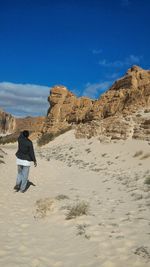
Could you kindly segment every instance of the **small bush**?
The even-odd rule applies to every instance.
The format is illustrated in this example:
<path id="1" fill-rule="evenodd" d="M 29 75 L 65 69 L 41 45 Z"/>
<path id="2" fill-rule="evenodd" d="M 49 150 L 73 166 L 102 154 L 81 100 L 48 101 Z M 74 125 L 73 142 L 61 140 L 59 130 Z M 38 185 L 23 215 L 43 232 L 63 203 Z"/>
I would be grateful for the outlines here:
<path id="1" fill-rule="evenodd" d="M 48 212 L 52 210 L 53 209 L 53 205 L 54 203 L 53 199 L 49 198 L 44 198 L 46 199 L 40 199 L 36 201 L 36 213 L 34 217 L 35 218 L 43 218 L 47 216 Z"/>
<path id="2" fill-rule="evenodd" d="M 0 139 L 0 144 L 4 144 L 3 145 L 8 143 L 12 143 L 16 142 L 18 138 L 20 133 L 16 132 L 17 133 L 13 133 L 5 136 L 1 136 Z"/>
<path id="3" fill-rule="evenodd" d="M 146 184 L 150 185 L 150 176 L 147 176 L 144 182 Z"/>
<path id="4" fill-rule="evenodd" d="M 87 202 L 86 204 L 83 200 L 82 202 L 80 202 L 75 205 L 68 208 L 69 210 L 69 211 L 66 217 L 66 220 L 69 220 L 75 218 L 79 216 L 86 215 L 88 214 L 89 206 Z"/>

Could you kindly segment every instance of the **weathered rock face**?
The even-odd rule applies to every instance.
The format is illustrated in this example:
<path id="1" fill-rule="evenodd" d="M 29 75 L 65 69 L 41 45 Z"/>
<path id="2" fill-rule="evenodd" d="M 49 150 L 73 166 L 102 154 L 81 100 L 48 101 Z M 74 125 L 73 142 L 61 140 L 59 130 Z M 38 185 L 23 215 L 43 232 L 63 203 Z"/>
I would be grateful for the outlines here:
<path id="1" fill-rule="evenodd" d="M 11 114 L 7 113 L 2 110 L 0 110 L 0 133 L 4 134 L 6 133 L 10 133 L 14 131 L 15 127 L 15 119 Z"/>
<path id="2" fill-rule="evenodd" d="M 50 104 L 50 109 L 49 109 L 47 118 L 42 131 L 43 133 L 47 132 L 54 133 L 58 133 L 60 130 L 60 133 L 66 129 L 73 123 L 77 124 L 86 120 L 86 115 L 90 110 L 92 106 L 93 101 L 85 97 L 77 98 L 75 95 L 68 91 L 66 87 L 60 86 L 56 86 L 54 87 L 53 87 L 50 93 L 48 100 Z"/>
<path id="3" fill-rule="evenodd" d="M 30 131 L 31 135 L 30 138 L 32 139 L 36 139 L 40 133 L 42 129 L 44 121 L 45 121 L 45 117 L 35 117 L 17 118 L 13 117 L 12 115 L 0 110 L 0 144 L 10 143 L 11 142 L 15 142 L 17 139 L 21 131 L 25 130 L 25 129 Z"/>
<path id="4" fill-rule="evenodd" d="M 150 71 L 144 70 L 137 66 L 133 66 L 131 69 L 129 69 L 124 77 L 116 81 L 109 90 L 105 93 L 97 100 L 93 101 L 85 97 L 77 98 L 75 95 L 68 91 L 66 87 L 60 86 L 56 86 L 52 88 L 48 100 L 50 104 L 50 109 L 48 110 L 48 114 L 42 130 L 42 134 L 46 134 L 48 133 L 56 135 L 66 130 L 71 126 L 76 128 L 76 137 L 90 137 L 94 135 L 104 135 L 110 138 L 125 139 L 131 136 L 135 138 L 142 138 L 150 139 L 149 131 L 150 123 L 149 112 L 147 112 L 147 117 L 143 116 L 144 110 L 150 108 Z M 133 118 L 131 116 L 139 110 L 141 110 L 141 115 Z"/>
<path id="5" fill-rule="evenodd" d="M 22 131 L 26 129 L 32 132 L 38 133 L 41 132 L 42 127 L 45 119 L 45 117 L 33 117 L 17 118 L 8 113 L 7 113 L 2 110 L 0 110 L 0 133 L 3 134 L 8 134 L 16 132 L 18 132 Z"/>
<path id="6" fill-rule="evenodd" d="M 24 130 L 26 129 L 30 131 L 31 132 L 36 133 L 40 133 L 42 129 L 44 121 L 45 121 L 45 117 L 40 116 L 38 117 L 33 117 L 17 118 L 15 120 L 16 124 L 15 127 L 15 131 L 19 131 L 19 132 Z"/>
<path id="7" fill-rule="evenodd" d="M 148 113 L 147 109 L 142 109 L 132 114 L 128 115 L 125 116 L 121 114 L 108 117 L 98 121 L 94 121 L 83 124 L 78 125 L 76 128 L 76 133 L 75 131 L 76 138 L 90 138 L 94 136 L 99 136 L 100 141 L 107 142 L 111 141 L 112 140 L 121 140 L 119 139 L 125 140 L 129 138 L 144 140 L 150 141 L 150 109 Z"/>

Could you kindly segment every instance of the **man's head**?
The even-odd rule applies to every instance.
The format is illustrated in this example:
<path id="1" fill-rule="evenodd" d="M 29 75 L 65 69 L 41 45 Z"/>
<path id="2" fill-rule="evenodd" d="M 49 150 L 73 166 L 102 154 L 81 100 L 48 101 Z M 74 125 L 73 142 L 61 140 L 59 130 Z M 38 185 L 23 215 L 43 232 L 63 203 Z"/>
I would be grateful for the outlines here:
<path id="1" fill-rule="evenodd" d="M 29 131 L 28 130 L 24 130 L 22 134 L 23 134 L 24 137 L 28 138 L 29 136 Z"/>

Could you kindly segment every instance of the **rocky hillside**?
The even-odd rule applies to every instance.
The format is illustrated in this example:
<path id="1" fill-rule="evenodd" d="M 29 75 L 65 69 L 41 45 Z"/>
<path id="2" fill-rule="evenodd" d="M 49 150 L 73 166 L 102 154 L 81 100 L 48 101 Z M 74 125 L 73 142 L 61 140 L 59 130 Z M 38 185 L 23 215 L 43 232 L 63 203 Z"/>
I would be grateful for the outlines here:
<path id="1" fill-rule="evenodd" d="M 132 138 L 150 140 L 150 70 L 144 70 L 137 66 L 134 66 L 128 70 L 125 76 L 115 82 L 110 89 L 106 92 L 97 100 L 92 100 L 86 97 L 78 98 L 64 86 L 56 86 L 51 89 L 48 99 L 50 106 L 46 117 L 36 117 L 16 118 L 0 109 L 0 134 L 12 134 L 9 138 L 11 140 L 16 140 L 19 132 L 25 129 L 27 129 L 32 132 L 35 138 L 40 135 L 39 144 L 43 144 L 46 143 L 56 136 L 72 128 L 75 128 L 75 134 L 77 138 L 89 138 L 93 136 L 99 136 L 100 140 L 110 141 L 112 139 L 123 139 Z M 9 137 L 4 138 L 8 140 Z"/>
<path id="2" fill-rule="evenodd" d="M 87 137 L 89 138 L 95 135 L 99 135 L 103 139 L 126 139 L 130 137 L 150 140 L 150 71 L 144 70 L 138 66 L 134 66 L 128 70 L 125 76 L 115 82 L 110 89 L 106 92 L 97 100 L 91 100 L 85 97 L 78 98 L 65 87 L 63 86 L 56 86 L 52 88 L 48 99 L 50 106 L 46 120 L 42 129 L 42 136 L 43 140 L 48 138 L 50 139 L 54 136 L 58 135 L 67 130 L 73 127 L 76 129 L 76 137 Z"/>
<path id="3" fill-rule="evenodd" d="M 0 110 L 0 135 L 2 135 L 0 138 L 0 143 L 3 143 L 16 141 L 20 132 L 26 129 L 27 129 L 32 133 L 32 137 L 35 138 L 37 138 L 38 134 L 41 132 L 45 118 L 46 117 L 33 117 L 17 118 L 8 113 L 4 112 L 5 111 Z"/>
<path id="4" fill-rule="evenodd" d="M 28 129 L 30 132 L 37 133 L 41 132 L 45 118 L 44 116 L 42 117 L 43 116 L 40 116 L 36 117 L 30 117 L 20 118 L 16 118 L 16 127 L 15 131 L 20 131 L 18 132 L 25 130 L 23 129 Z"/>
<path id="5" fill-rule="evenodd" d="M 0 110 L 0 134 L 8 134 L 16 132 L 19 132 L 25 129 L 27 129 L 32 132 L 40 132 L 42 128 L 45 117 L 33 117 L 17 118 L 8 113 L 7 113 L 2 110 Z"/>

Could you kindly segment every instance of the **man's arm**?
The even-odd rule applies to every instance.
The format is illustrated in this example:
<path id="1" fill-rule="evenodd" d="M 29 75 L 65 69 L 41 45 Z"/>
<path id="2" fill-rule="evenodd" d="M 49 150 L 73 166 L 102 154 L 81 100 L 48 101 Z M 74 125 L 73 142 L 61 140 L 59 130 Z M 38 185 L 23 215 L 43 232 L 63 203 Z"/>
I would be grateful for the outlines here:
<path id="1" fill-rule="evenodd" d="M 32 142 L 30 144 L 30 154 L 31 158 L 34 163 L 35 168 L 37 166 L 37 162 L 35 156 L 34 150 Z"/>

